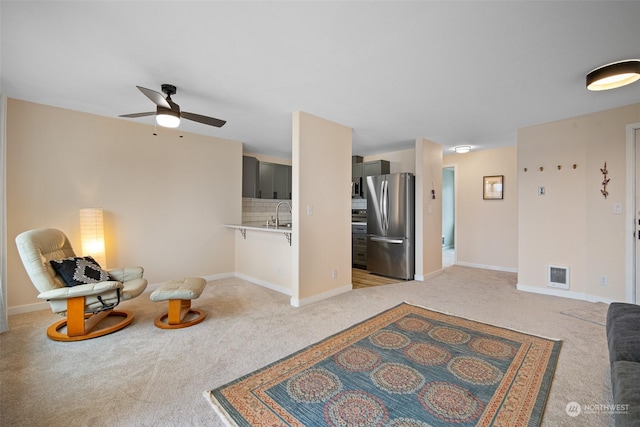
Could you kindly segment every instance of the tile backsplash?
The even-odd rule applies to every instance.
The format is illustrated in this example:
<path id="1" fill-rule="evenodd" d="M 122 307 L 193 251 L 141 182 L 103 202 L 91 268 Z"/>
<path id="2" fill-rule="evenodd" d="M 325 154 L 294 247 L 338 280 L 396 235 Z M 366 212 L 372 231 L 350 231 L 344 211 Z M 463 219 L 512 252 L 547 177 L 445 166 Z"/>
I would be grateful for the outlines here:
<path id="1" fill-rule="evenodd" d="M 277 204 L 282 201 L 287 201 L 290 205 L 292 200 L 246 198 L 242 198 L 242 222 L 266 222 L 267 218 L 270 221 L 275 220 L 275 213 Z M 280 222 L 291 222 L 292 216 L 287 207 L 283 204 L 280 209 Z M 367 199 L 352 199 L 352 209 L 367 209 Z"/>
<path id="2" fill-rule="evenodd" d="M 358 209 L 363 210 L 367 209 L 367 199 L 357 198 L 352 198 L 352 209 Z"/>
<path id="3" fill-rule="evenodd" d="M 270 199 L 242 198 L 242 222 L 263 222 L 275 220 L 275 215 L 277 204 L 282 201 L 288 202 L 290 205 L 292 200 Z M 280 222 L 291 222 L 292 216 L 287 206 L 283 204 L 280 208 L 279 215 Z"/>

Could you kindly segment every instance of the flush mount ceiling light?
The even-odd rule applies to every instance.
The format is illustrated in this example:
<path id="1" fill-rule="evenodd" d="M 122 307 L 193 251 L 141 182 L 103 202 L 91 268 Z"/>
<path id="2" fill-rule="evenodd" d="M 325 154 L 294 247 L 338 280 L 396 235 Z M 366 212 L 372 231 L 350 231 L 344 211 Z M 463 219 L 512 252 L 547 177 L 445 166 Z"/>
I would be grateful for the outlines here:
<path id="1" fill-rule="evenodd" d="M 640 60 L 636 59 L 630 59 L 609 64 L 599 67 L 587 74 L 586 79 L 586 89 L 593 91 L 598 91 L 611 89 L 621 87 L 632 83 L 640 79 Z"/>
<path id="2" fill-rule="evenodd" d="M 467 145 L 463 145 L 465 146 L 460 146 L 454 147 L 454 151 L 457 153 L 461 154 L 462 153 L 468 153 L 471 149 L 471 147 Z"/>

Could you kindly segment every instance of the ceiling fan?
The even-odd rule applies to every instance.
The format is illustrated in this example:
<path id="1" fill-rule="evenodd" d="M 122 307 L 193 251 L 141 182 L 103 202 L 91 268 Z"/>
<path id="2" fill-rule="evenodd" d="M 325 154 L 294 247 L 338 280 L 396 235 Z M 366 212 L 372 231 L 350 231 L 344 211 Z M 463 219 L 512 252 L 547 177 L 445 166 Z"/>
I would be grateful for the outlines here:
<path id="1" fill-rule="evenodd" d="M 222 127 L 227 121 L 215 118 L 187 112 L 181 111 L 179 105 L 172 101 L 171 96 L 175 94 L 177 90 L 174 85 L 166 84 L 162 84 L 162 91 L 166 96 L 156 91 L 139 86 L 135 86 L 156 105 L 156 111 L 121 115 L 118 117 L 135 118 L 155 115 L 157 124 L 166 127 L 175 128 L 179 126 L 181 118 L 216 127 Z"/>

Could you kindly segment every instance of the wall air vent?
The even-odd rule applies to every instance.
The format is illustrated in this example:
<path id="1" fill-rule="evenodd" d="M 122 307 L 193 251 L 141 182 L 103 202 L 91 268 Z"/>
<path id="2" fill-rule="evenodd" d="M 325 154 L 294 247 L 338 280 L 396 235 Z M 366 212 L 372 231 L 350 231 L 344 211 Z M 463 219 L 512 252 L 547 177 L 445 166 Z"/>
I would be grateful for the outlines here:
<path id="1" fill-rule="evenodd" d="M 564 266 L 549 265 L 547 277 L 548 277 L 548 286 L 561 289 L 569 289 L 569 268 Z"/>

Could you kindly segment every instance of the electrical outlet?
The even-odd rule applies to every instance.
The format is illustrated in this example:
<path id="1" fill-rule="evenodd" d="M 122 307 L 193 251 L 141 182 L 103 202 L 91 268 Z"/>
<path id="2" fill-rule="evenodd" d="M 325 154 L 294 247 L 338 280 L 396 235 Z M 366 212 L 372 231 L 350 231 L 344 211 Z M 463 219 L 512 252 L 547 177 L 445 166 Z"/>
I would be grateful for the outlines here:
<path id="1" fill-rule="evenodd" d="M 337 270 L 332 270 L 331 274 L 332 278 L 333 279 L 337 279 Z"/>
<path id="2" fill-rule="evenodd" d="M 617 215 L 619 215 L 623 213 L 622 204 L 620 203 L 615 203 L 614 206 L 613 213 Z"/>
<path id="3" fill-rule="evenodd" d="M 608 287 L 608 280 L 606 276 L 602 275 L 601 277 L 600 275 L 600 286 L 606 287 L 607 285 Z"/>

